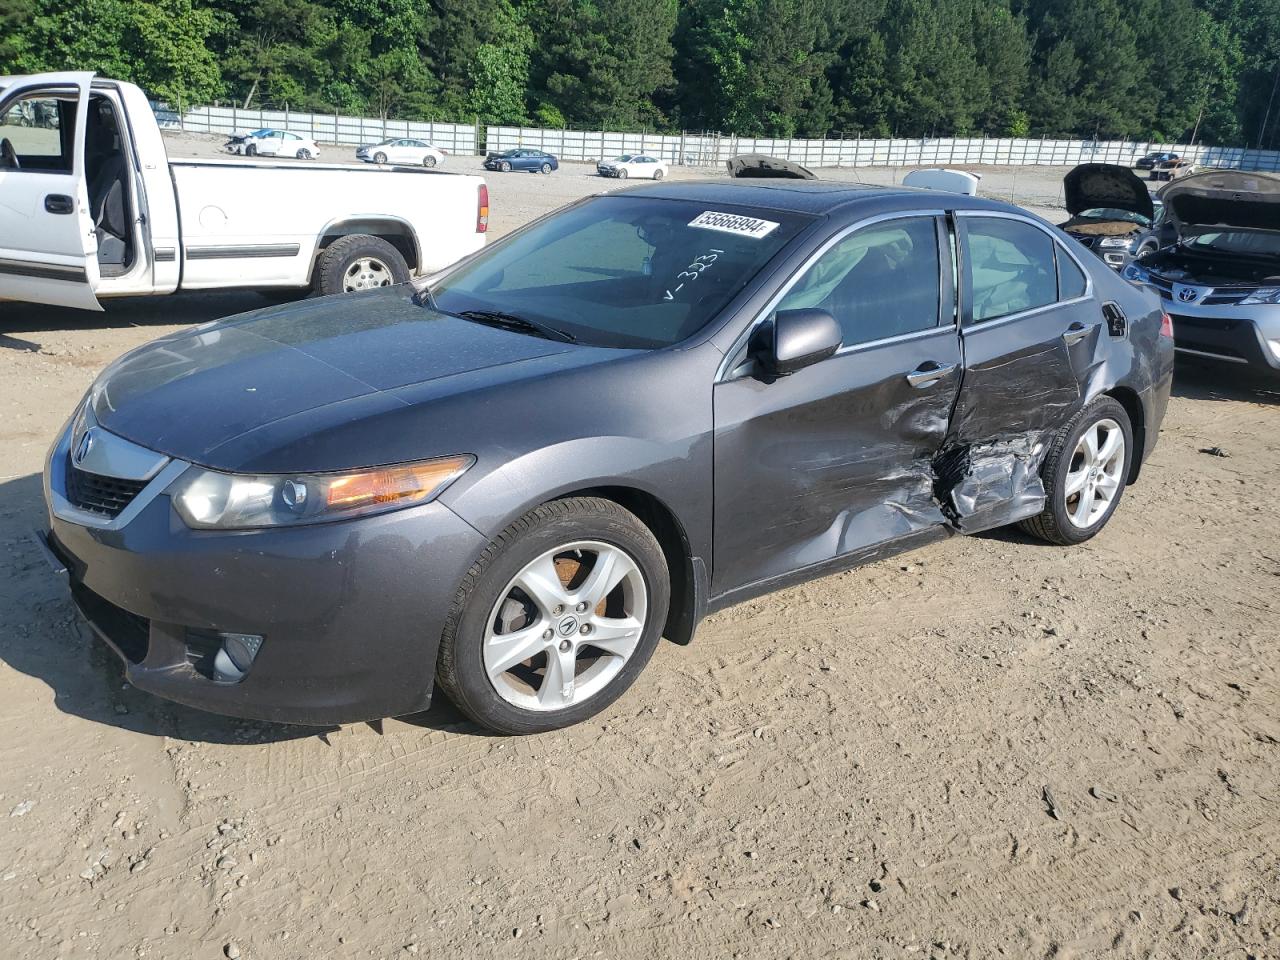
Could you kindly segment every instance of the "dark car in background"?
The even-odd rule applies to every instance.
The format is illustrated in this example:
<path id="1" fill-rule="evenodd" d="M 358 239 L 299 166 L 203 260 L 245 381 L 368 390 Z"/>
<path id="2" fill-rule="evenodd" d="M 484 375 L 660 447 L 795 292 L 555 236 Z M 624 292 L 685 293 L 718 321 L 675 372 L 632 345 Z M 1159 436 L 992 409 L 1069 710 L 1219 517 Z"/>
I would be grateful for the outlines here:
<path id="1" fill-rule="evenodd" d="M 413 713 L 427 707 L 436 684 L 473 720 L 502 733 L 531 733 L 585 720 L 633 684 L 661 637 L 686 644 L 707 613 L 786 586 L 946 538 L 1016 523 L 1052 544 L 1080 544 L 1103 529 L 1155 444 L 1170 390 L 1173 348 L 1157 297 L 1117 276 L 1042 220 L 1005 203 L 952 194 L 811 180 L 673 181 L 589 198 L 514 232 L 416 291 L 409 285 L 270 308 L 171 334 L 126 355 L 104 370 L 57 438 L 45 465 L 46 543 L 84 617 L 121 657 L 133 686 L 220 714 L 323 724 Z M 1083 584 L 1094 561 L 1077 560 Z"/>
<path id="2" fill-rule="evenodd" d="M 1142 170 L 1151 170 L 1160 164 L 1171 161 L 1180 159 L 1178 154 L 1170 152 L 1151 152 L 1136 161 L 1135 168 Z"/>
<path id="3" fill-rule="evenodd" d="M 489 152 L 483 164 L 486 170 L 503 172 L 518 171 L 539 172 L 543 174 L 549 174 L 558 168 L 558 159 L 553 155 L 544 151 L 527 148 L 519 148 L 500 152 Z"/>
<path id="4" fill-rule="evenodd" d="M 1152 196 L 1146 184 L 1128 168 L 1112 164 L 1090 163 L 1077 166 L 1064 177 L 1064 197 L 1067 210 L 1073 216 L 1060 227 L 1114 269 L 1121 270 L 1133 259 L 1172 243 L 1177 238 L 1165 217 L 1163 203 Z"/>
<path id="5" fill-rule="evenodd" d="M 1124 268 L 1124 278 L 1155 288 L 1173 318 L 1177 350 L 1183 354 L 1252 369 L 1269 376 L 1280 376 L 1280 175 L 1222 170 L 1207 172 L 1173 182 L 1162 191 L 1168 218 L 1180 237 L 1176 244 L 1141 258 Z"/>

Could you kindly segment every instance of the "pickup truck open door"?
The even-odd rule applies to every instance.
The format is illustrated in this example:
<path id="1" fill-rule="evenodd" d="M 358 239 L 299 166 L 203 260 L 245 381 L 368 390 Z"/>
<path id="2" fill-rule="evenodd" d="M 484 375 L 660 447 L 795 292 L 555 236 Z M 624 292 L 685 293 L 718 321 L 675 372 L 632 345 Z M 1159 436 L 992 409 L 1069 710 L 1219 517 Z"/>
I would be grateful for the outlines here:
<path id="1" fill-rule="evenodd" d="M 10 299 L 101 311 L 94 292 L 99 278 L 95 224 L 90 210 L 85 163 L 85 138 L 92 72 L 34 74 L 7 82 L 0 77 L 0 301 Z"/>

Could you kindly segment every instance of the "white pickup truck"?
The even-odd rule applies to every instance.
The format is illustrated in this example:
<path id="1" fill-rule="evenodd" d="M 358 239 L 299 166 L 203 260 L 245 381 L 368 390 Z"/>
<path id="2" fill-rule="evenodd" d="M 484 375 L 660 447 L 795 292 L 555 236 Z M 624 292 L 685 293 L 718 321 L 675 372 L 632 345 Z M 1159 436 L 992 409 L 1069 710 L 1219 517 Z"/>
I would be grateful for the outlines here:
<path id="1" fill-rule="evenodd" d="M 102 298 L 229 288 L 312 288 L 323 294 L 358 290 L 434 273 L 483 246 L 488 222 L 488 191 L 482 178 L 423 169 L 382 169 L 285 161 L 169 160 L 150 104 L 133 84 L 95 78 L 92 73 L 62 72 L 0 78 L 0 299 L 100 310 Z"/>

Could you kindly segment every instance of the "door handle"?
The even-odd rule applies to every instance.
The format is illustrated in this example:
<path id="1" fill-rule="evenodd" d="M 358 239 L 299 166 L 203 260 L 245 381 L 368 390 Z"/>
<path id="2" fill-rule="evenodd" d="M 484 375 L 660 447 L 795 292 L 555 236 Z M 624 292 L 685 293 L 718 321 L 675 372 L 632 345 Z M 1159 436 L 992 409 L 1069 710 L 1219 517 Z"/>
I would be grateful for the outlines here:
<path id="1" fill-rule="evenodd" d="M 72 198 L 66 195 L 50 194 L 44 198 L 44 208 L 48 213 L 62 215 L 74 213 L 75 204 Z"/>
<path id="2" fill-rule="evenodd" d="M 914 371 L 906 375 L 907 382 L 913 387 L 922 388 L 930 385 L 945 377 L 957 369 L 958 364 L 954 363 L 948 364 L 939 364 L 934 361 L 927 361 Z"/>
<path id="3" fill-rule="evenodd" d="M 1086 325 L 1079 322 L 1073 322 L 1062 335 L 1063 339 L 1068 346 L 1072 346 L 1081 341 L 1090 333 L 1093 328 L 1091 325 Z"/>

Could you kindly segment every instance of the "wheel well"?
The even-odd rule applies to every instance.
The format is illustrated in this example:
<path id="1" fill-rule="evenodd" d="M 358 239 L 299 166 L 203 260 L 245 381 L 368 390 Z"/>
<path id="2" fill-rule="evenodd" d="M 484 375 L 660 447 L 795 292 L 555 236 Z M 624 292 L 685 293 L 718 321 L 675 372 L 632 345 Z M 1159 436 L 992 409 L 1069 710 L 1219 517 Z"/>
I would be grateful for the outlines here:
<path id="1" fill-rule="evenodd" d="M 564 494 L 565 498 L 579 496 L 592 496 L 607 499 L 619 504 L 637 516 L 655 536 L 663 550 L 671 577 L 671 596 L 669 612 L 663 635 L 673 641 L 684 645 L 690 642 L 697 621 L 695 576 L 688 538 L 678 519 L 662 501 L 647 492 L 627 487 L 606 486 L 583 489 Z"/>
<path id="2" fill-rule="evenodd" d="M 1136 452 L 1132 458 L 1127 483 L 1133 484 L 1138 478 L 1146 445 L 1145 438 L 1146 427 L 1143 406 L 1138 394 L 1130 388 L 1118 386 L 1106 391 L 1106 395 L 1114 399 L 1123 406 L 1129 418 Z"/>
<path id="3" fill-rule="evenodd" d="M 384 240 L 394 246 L 403 257 L 411 272 L 416 271 L 419 266 L 419 257 L 416 237 L 411 227 L 402 221 L 376 218 L 351 220 L 327 226 L 321 236 L 316 251 L 316 258 L 329 246 L 342 237 L 354 235 L 370 235 Z"/>

